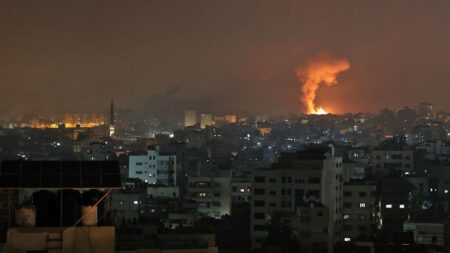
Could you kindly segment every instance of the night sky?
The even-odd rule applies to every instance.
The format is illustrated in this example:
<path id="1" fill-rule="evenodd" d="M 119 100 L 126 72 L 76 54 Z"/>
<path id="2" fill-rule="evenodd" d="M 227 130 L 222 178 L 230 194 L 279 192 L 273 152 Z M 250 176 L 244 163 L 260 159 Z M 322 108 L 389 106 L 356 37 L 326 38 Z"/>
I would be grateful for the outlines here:
<path id="1" fill-rule="evenodd" d="M 161 113 L 179 111 L 190 108 L 213 113 L 240 112 L 280 114 L 303 111 L 299 96 L 300 89 L 295 70 L 307 60 L 323 50 L 350 61 L 351 68 L 339 76 L 339 84 L 331 87 L 322 86 L 319 90 L 318 102 L 338 113 L 363 111 L 376 112 L 385 107 L 396 108 L 406 105 L 414 106 L 421 101 L 430 101 L 440 109 L 450 110 L 450 1 L 405 0 L 401 1 L 278 1 L 209 1 L 191 0 L 169 1 L 86 1 L 0 0 L 0 118 L 23 113 L 43 115 L 66 112 L 106 110 L 112 98 L 119 108 L 135 108 L 141 110 L 155 110 Z"/>

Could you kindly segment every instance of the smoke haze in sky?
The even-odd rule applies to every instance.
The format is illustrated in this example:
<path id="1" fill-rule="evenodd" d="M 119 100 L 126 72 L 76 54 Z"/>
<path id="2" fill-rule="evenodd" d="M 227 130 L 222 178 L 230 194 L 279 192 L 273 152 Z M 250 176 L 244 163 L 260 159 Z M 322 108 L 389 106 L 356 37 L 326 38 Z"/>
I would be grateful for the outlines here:
<path id="1" fill-rule="evenodd" d="M 317 99 L 324 108 L 331 108 L 336 113 L 364 111 L 376 112 L 385 107 L 397 108 L 406 105 L 414 105 L 423 101 L 431 101 L 440 109 L 450 109 L 447 95 L 450 91 L 450 33 L 448 32 L 450 1 L 425 2 L 420 0 L 340 1 L 274 1 L 270 0 L 228 1 L 170 1 L 165 0 L 143 1 L 35 1 L 6 1 L 0 3 L 0 118 L 24 112 L 38 114 L 107 110 L 110 100 L 114 99 L 117 108 L 147 109 L 158 101 L 151 98 L 165 98 L 164 103 L 171 106 L 160 106 L 159 112 L 181 111 L 188 107 L 202 111 L 233 113 L 243 109 L 256 113 L 299 113 L 306 110 L 297 97 L 301 90 L 293 70 L 322 49 L 328 49 L 336 55 L 345 57 L 352 64 L 351 70 L 340 76 L 338 84 L 319 91 Z"/>

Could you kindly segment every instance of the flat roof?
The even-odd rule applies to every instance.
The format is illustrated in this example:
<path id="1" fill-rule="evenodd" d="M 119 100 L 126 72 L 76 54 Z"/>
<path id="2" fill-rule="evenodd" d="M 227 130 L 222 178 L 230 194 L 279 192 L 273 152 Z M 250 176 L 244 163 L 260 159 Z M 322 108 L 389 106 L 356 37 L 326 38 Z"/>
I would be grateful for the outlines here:
<path id="1" fill-rule="evenodd" d="M 110 188 L 121 188 L 121 181 L 119 163 L 118 161 L 38 161 L 19 160 L 15 161 L 2 161 L 0 164 L 0 188 L 7 189 L 47 189 L 51 188 L 60 189 L 77 188 L 81 189 Z"/>

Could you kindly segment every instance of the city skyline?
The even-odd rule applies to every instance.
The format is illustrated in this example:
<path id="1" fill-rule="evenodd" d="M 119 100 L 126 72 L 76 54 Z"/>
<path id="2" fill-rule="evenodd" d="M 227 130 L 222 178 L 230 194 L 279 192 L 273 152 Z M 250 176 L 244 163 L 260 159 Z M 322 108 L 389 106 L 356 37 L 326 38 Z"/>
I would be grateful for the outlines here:
<path id="1" fill-rule="evenodd" d="M 133 108 L 138 110 L 172 114 L 182 112 L 188 108 L 207 108 L 212 112 L 240 112 L 277 114 L 300 113 L 305 110 L 299 99 L 300 89 L 295 72 L 297 68 L 322 51 L 329 51 L 338 57 L 347 59 L 353 67 L 339 76 L 339 85 L 329 87 L 321 86 L 318 91 L 318 102 L 333 113 L 358 112 L 377 112 L 384 108 L 395 108 L 427 101 L 444 110 L 450 110 L 446 95 L 449 90 L 450 77 L 446 70 L 450 56 L 450 37 L 446 26 L 450 21 L 446 11 L 450 3 L 425 4 L 420 1 L 405 1 L 378 3 L 307 3 L 294 1 L 280 2 L 268 1 L 228 3 L 198 2 L 189 3 L 154 1 L 133 5 L 117 2 L 97 2 L 93 3 L 73 2 L 0 2 L 0 37 L 0 52 L 2 56 L 0 63 L 0 119 L 20 114 L 58 114 L 74 111 L 97 111 L 113 98 L 120 108 Z"/>
<path id="2" fill-rule="evenodd" d="M 417 0 L 344 1 L 254 0 L 207 1 L 163 0 L 105 1 L 32 0 L 22 1 L 0 0 L 0 253 L 74 252 L 183 253 L 365 253 L 450 253 L 450 104 L 447 97 L 450 90 L 450 14 L 450 2 L 429 2 Z"/>

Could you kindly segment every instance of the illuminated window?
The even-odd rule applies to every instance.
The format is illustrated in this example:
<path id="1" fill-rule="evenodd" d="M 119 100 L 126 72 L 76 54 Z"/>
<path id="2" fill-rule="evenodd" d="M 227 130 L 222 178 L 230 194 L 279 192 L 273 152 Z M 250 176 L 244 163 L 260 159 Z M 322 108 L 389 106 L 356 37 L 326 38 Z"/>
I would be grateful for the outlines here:
<path id="1" fill-rule="evenodd" d="M 351 238 L 347 237 L 345 238 L 344 239 L 345 242 L 350 242 L 351 240 Z"/>
<path id="2" fill-rule="evenodd" d="M 359 207 L 361 208 L 365 208 L 366 207 L 366 203 L 359 203 Z"/>
<path id="3" fill-rule="evenodd" d="M 138 203 L 138 201 L 136 200 L 133 202 L 136 206 Z"/>
<path id="4" fill-rule="evenodd" d="M 393 208 L 392 207 L 392 204 L 386 204 L 386 208 L 389 209 Z"/>
<path id="5" fill-rule="evenodd" d="M 405 207 L 405 205 L 404 204 L 400 204 L 399 207 L 400 209 L 404 209 Z"/>
<path id="6" fill-rule="evenodd" d="M 348 220 L 350 217 L 350 215 L 348 214 L 344 214 L 343 217 L 344 220 Z"/>

